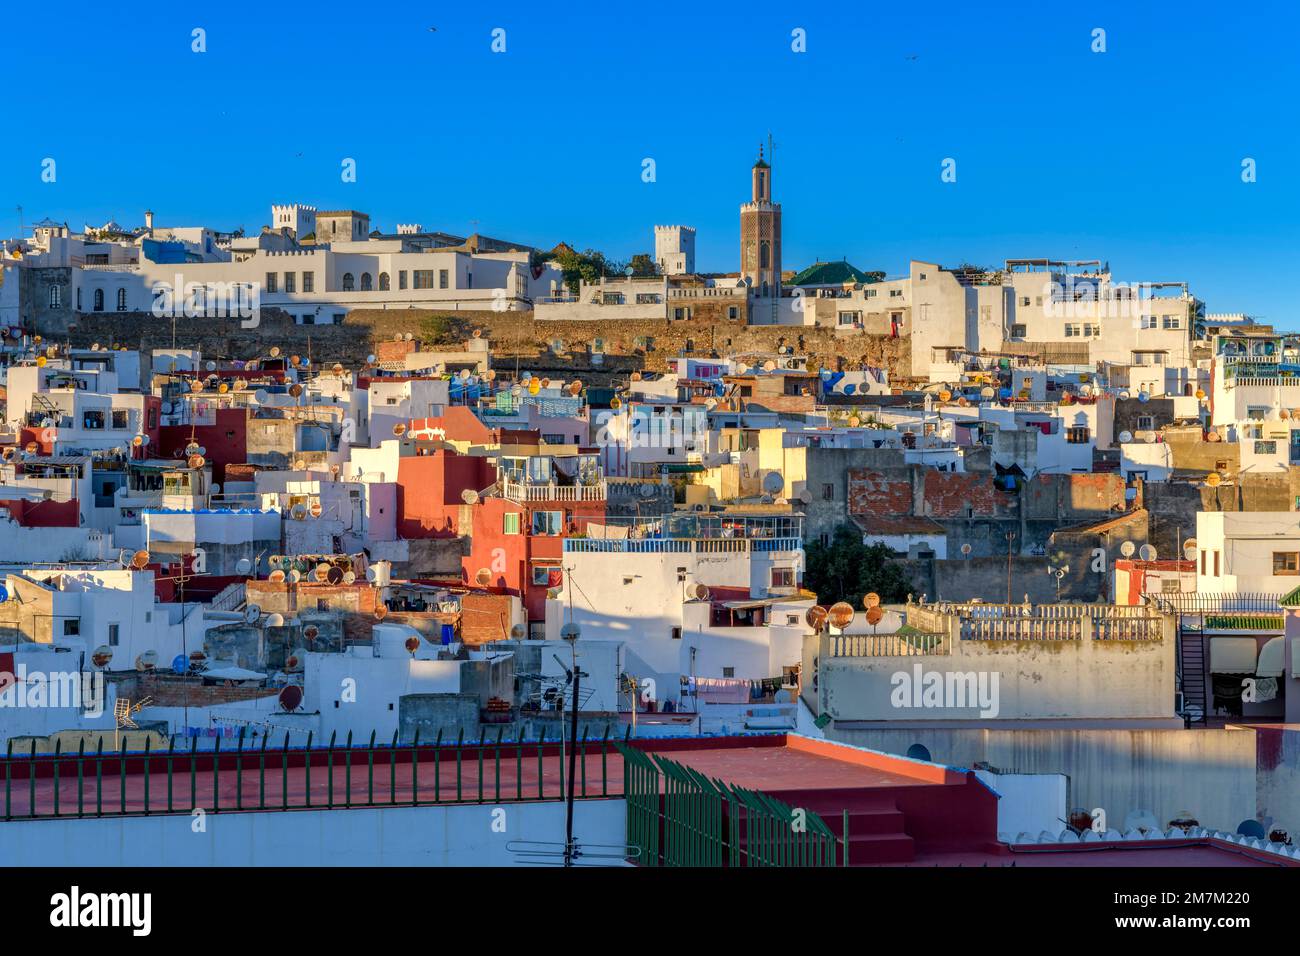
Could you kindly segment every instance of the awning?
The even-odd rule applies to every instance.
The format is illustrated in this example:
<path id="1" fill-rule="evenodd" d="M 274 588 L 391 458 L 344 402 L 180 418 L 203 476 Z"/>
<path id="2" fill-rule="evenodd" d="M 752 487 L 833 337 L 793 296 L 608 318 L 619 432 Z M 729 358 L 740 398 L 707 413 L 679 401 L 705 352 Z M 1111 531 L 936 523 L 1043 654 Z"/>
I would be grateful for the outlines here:
<path id="1" fill-rule="evenodd" d="M 1212 673 L 1225 674 L 1255 674 L 1257 655 L 1255 637 L 1213 637 L 1210 642 L 1210 669 Z"/>
<path id="2" fill-rule="evenodd" d="M 1284 636 L 1277 636 L 1268 641 L 1260 650 L 1255 672 L 1257 677 L 1281 677 L 1284 672 Z"/>
<path id="3" fill-rule="evenodd" d="M 708 471 L 704 465 L 696 463 L 684 464 L 668 463 L 660 466 L 661 471 L 665 473 L 675 474 L 690 473 L 698 473 Z"/>

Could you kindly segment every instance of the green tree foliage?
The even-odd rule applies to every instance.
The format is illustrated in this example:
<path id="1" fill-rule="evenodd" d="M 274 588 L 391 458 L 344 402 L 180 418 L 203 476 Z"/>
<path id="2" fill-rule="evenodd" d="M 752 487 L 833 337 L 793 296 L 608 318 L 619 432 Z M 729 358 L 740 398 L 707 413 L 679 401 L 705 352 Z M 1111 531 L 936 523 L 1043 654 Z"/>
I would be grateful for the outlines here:
<path id="1" fill-rule="evenodd" d="M 582 252 L 566 249 L 552 255 L 544 256 L 541 261 L 551 261 L 562 271 L 564 284 L 572 292 L 577 292 L 581 282 L 596 283 L 603 276 L 623 276 L 626 269 L 626 264 L 606 258 L 604 254 L 597 250 L 591 249 Z"/>
<path id="2" fill-rule="evenodd" d="M 805 587 L 817 594 L 819 603 L 825 606 L 843 600 L 860 610 L 864 594 L 875 591 L 884 603 L 900 602 L 905 600 L 910 588 L 906 574 L 895 560 L 889 548 L 882 544 L 863 545 L 861 531 L 851 524 L 845 524 L 838 527 L 829 544 L 813 543 L 806 548 Z"/>

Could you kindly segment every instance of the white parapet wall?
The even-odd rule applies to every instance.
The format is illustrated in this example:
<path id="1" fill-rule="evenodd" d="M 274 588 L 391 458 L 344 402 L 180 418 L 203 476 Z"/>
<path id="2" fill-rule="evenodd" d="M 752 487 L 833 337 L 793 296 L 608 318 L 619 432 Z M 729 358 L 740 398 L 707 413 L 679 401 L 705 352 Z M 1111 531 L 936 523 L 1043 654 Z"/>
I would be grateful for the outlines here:
<path id="1" fill-rule="evenodd" d="M 223 812 L 218 814 L 47 820 L 0 822 L 0 857 L 9 866 L 119 867 L 124 866 L 290 866 L 302 868 L 333 866 L 529 866 L 513 846 L 518 840 L 563 844 L 565 828 L 565 805 L 558 801 L 543 802 L 271 812 Z M 625 802 L 621 799 L 578 800 L 575 807 L 575 839 L 583 845 L 623 845 L 625 838 Z"/>

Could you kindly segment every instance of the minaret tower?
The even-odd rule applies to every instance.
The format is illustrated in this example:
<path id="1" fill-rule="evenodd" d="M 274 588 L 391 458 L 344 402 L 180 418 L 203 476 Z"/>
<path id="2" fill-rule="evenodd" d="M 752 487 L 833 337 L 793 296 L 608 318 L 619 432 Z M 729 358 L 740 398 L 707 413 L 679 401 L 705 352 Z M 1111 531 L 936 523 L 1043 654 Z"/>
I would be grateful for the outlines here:
<path id="1" fill-rule="evenodd" d="M 771 166 L 765 161 L 761 144 L 759 155 L 751 170 L 752 200 L 741 205 L 741 272 L 757 295 L 778 296 L 780 289 L 781 265 L 781 205 L 772 202 Z"/>

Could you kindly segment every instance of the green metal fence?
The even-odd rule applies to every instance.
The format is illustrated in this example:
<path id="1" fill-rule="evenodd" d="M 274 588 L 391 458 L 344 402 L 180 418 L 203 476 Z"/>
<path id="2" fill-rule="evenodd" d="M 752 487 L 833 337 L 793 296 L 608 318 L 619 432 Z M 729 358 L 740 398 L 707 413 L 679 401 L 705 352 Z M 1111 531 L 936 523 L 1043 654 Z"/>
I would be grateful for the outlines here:
<path id="1" fill-rule="evenodd" d="M 746 867 L 794 866 L 829 867 L 846 862 L 845 845 L 814 811 L 794 808 L 767 794 L 724 783 L 666 757 L 637 750 L 624 743 L 615 744 L 623 759 L 628 845 L 640 850 L 636 861 L 645 866 Z M 848 835 L 846 814 L 844 838 Z"/>
<path id="2" fill-rule="evenodd" d="M 326 746 L 315 746 L 309 732 L 306 747 L 290 747 L 287 732 L 281 746 L 271 745 L 268 735 L 247 743 L 242 728 L 233 747 L 223 748 L 217 737 L 213 749 L 198 749 L 196 737 L 186 744 L 172 737 L 166 750 L 151 749 L 147 737 L 145 751 L 113 750 L 111 737 L 100 737 L 92 750 L 81 740 L 76 751 L 64 751 L 58 740 L 52 753 L 37 753 L 34 739 L 29 750 L 17 750 L 10 739 L 3 760 L 3 821 L 179 813 L 350 808 L 559 800 L 567 793 L 567 761 L 559 759 L 563 747 L 573 747 L 572 740 L 525 739 L 523 733 L 509 740 L 500 727 L 493 736 L 485 728 L 477 739 L 444 740 L 440 730 L 432 743 L 422 743 L 417 730 L 413 743 L 377 742 L 373 731 L 364 743 L 332 734 Z M 599 738 L 584 733 L 577 742 L 576 796 L 583 798 L 619 797 L 617 776 L 611 781 L 611 758 L 619 759 L 609 725 Z"/>

